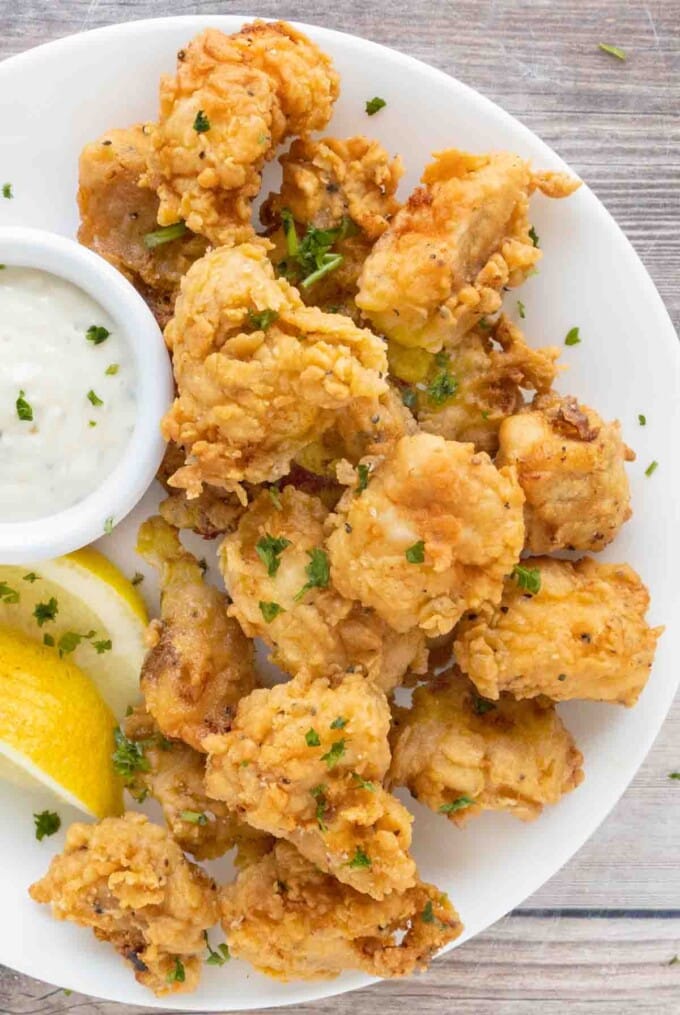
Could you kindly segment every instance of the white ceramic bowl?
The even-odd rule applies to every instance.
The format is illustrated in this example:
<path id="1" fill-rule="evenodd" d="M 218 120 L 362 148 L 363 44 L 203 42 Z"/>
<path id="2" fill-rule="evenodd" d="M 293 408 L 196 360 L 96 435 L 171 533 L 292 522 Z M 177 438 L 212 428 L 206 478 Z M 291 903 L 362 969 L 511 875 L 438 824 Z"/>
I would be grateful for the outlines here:
<path id="1" fill-rule="evenodd" d="M 104 259 L 72 240 L 41 230 L 17 227 L 0 228 L 0 263 L 45 270 L 76 285 L 101 305 L 116 323 L 133 356 L 136 374 L 137 412 L 133 433 L 120 461 L 99 486 L 78 503 L 53 515 L 25 522 L 0 523 L 0 564 L 31 563 L 63 554 L 88 544 L 102 535 L 106 520 L 112 517 L 114 526 L 132 510 L 153 480 L 164 451 L 159 422 L 174 396 L 170 362 L 160 329 L 146 304 L 130 283 Z"/>

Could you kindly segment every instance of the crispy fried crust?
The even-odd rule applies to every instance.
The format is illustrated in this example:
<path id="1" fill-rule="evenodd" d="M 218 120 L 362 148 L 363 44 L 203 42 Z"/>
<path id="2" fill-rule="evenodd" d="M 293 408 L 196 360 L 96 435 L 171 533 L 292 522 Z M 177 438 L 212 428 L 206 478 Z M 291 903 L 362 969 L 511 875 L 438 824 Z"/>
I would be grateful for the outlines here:
<path id="1" fill-rule="evenodd" d="M 384 790 L 381 783 L 391 760 L 387 739 L 390 717 L 385 695 L 361 674 L 348 674 L 332 680 L 321 678 L 311 681 L 303 675 L 269 690 L 257 690 L 240 703 L 231 732 L 205 740 L 209 755 L 206 785 L 209 794 L 224 801 L 251 825 L 291 842 L 307 859 L 342 882 L 379 900 L 393 892 L 402 892 L 415 885 L 415 864 L 409 854 L 412 818 L 398 800 Z"/>
<path id="2" fill-rule="evenodd" d="M 576 562 L 540 557 L 528 559 L 525 564 L 540 571 L 541 587 L 536 596 L 522 590 L 513 578 L 507 578 L 500 606 L 486 605 L 463 618 L 456 631 L 455 652 L 460 667 L 470 676 L 481 694 L 496 701 L 503 690 L 520 699 L 545 695 L 557 701 L 577 698 L 614 702 L 630 706 L 635 704 L 648 679 L 657 641 L 664 628 L 650 628 L 644 619 L 649 603 L 649 593 L 637 574 L 628 565 L 601 564 L 588 557 Z"/>
<path id="3" fill-rule="evenodd" d="M 92 928 L 97 938 L 109 942 L 133 967 L 136 979 L 159 995 L 195 990 L 199 982 L 202 962 L 198 956 L 205 948 L 203 932 L 213 925 L 218 915 L 217 885 L 202 871 L 188 860 L 166 830 L 150 823 L 143 814 L 129 812 L 119 818 L 107 818 L 96 824 L 72 824 L 67 833 L 64 852 L 53 859 L 46 875 L 30 887 L 31 897 L 37 902 L 51 904 L 54 917 Z M 178 962 L 185 975 L 181 980 L 175 976 Z"/>
<path id="4" fill-rule="evenodd" d="M 280 980 L 333 978 L 346 969 L 358 969 L 380 977 L 404 976 L 423 969 L 442 946 L 458 937 L 463 927 L 447 898 L 431 885 L 419 882 L 402 894 L 393 894 L 378 902 L 321 872 L 288 843 L 280 841 L 269 854 L 240 873 L 235 883 L 225 887 L 221 895 L 222 924 L 233 955 L 248 960 L 259 970 Z"/>
<path id="5" fill-rule="evenodd" d="M 553 804 L 583 781 L 582 757 L 551 703 L 544 698 L 518 702 L 510 694 L 502 694 L 496 705 L 478 697 L 472 684 L 454 667 L 430 683 L 416 688 L 410 708 L 395 708 L 391 739 L 392 761 L 387 784 L 394 786 L 406 786 L 419 801 L 459 825 L 484 810 L 503 810 L 523 820 L 535 820 L 546 804 Z"/>
<path id="6" fill-rule="evenodd" d="M 630 491 L 624 463 L 636 457 L 622 441 L 619 421 L 605 423 L 595 411 L 578 403 L 574 397 L 561 397 L 554 392 L 535 398 L 530 408 L 505 420 L 500 427 L 497 464 L 515 466 L 525 497 L 526 546 L 532 553 L 547 553 L 562 549 L 599 551 L 614 539 L 624 522 L 631 517 Z"/>

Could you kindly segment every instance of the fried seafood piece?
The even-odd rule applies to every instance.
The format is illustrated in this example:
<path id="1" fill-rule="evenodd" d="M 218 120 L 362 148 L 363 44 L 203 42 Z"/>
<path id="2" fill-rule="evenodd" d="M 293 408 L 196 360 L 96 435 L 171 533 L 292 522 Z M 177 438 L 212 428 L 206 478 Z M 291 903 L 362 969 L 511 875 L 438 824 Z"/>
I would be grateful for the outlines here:
<path id="1" fill-rule="evenodd" d="M 102 256 L 127 277 L 147 302 L 162 328 L 170 318 L 181 279 L 192 263 L 204 254 L 207 246 L 206 240 L 187 231 L 177 238 L 149 247 L 144 239 L 157 231 L 158 199 L 154 191 L 139 185 L 152 147 L 152 125 L 137 124 L 128 128 L 110 130 L 83 148 L 79 161 L 78 203 L 81 221 L 78 233 L 79 241 Z"/>
<path id="2" fill-rule="evenodd" d="M 522 332 L 502 315 L 493 325 L 479 325 L 464 336 L 458 344 L 435 355 L 416 348 L 407 348 L 391 342 L 388 353 L 391 373 L 409 386 L 401 393 L 413 410 L 421 430 L 453 440 L 472 443 L 476 449 L 494 455 L 498 448 L 498 431 L 505 418 L 520 411 L 525 404 L 523 390 L 546 392 L 550 390 L 559 369 L 555 363 L 560 353 L 556 347 L 532 348 L 527 345 Z"/>
<path id="3" fill-rule="evenodd" d="M 202 960 L 199 956 L 205 949 L 204 932 L 215 923 L 219 913 L 217 886 L 200 868 L 188 861 L 166 830 L 153 824 L 142 814 L 129 812 L 121 817 L 109 817 L 95 824 L 74 823 L 68 829 L 64 851 L 53 859 L 46 875 L 29 888 L 33 901 L 51 904 L 53 917 L 91 928 L 99 940 L 108 941 L 133 966 L 136 980 L 159 995 L 195 990 L 200 979 Z"/>
<path id="4" fill-rule="evenodd" d="M 483 601 L 500 599 L 504 577 L 518 560 L 524 537 L 522 514 L 523 495 L 512 468 L 497 469 L 484 452 L 476 453 L 472 445 L 446 441 L 441 437 L 423 433 L 401 438 L 392 454 L 374 467 L 363 490 L 348 490 L 329 522 L 330 535 L 327 540 L 333 585 L 341 594 L 374 609 L 395 631 L 404 632 L 418 626 L 430 637 L 450 631 L 466 609 L 475 608 Z"/>
<path id="5" fill-rule="evenodd" d="M 205 777 L 206 757 L 182 742 L 165 738 L 143 706 L 138 706 L 122 722 L 123 732 L 129 741 L 138 746 L 142 753 L 139 764 L 126 785 L 134 799 L 141 802 L 149 796 L 158 801 L 170 833 L 183 850 L 201 860 L 217 858 L 233 848 L 265 851 L 271 840 L 268 836 L 246 825 L 221 801 L 212 800 L 205 792 Z"/>
<path id="6" fill-rule="evenodd" d="M 319 140 L 297 139 L 280 159 L 283 172 L 281 190 L 270 195 L 261 210 L 260 216 L 274 245 L 270 257 L 281 273 L 301 281 L 308 272 L 300 262 L 318 241 L 330 242 L 332 253 L 343 259 L 332 270 L 308 286 L 302 285 L 299 290 L 305 302 L 325 309 L 338 308 L 358 319 L 359 315 L 353 303 L 361 268 L 376 239 L 382 234 L 399 206 L 395 194 L 403 169 L 400 157 L 391 158 L 380 144 L 363 136 L 356 136 L 345 139 L 330 137 Z M 291 243 L 301 245 L 302 258 L 291 257 Z"/>
<path id="7" fill-rule="evenodd" d="M 562 397 L 552 392 L 537 397 L 526 410 L 503 421 L 499 434 L 498 465 L 514 465 L 525 496 L 526 547 L 533 553 L 547 553 L 562 549 L 599 551 L 612 541 L 625 521 L 631 517 L 630 491 L 624 463 L 636 457 L 622 440 L 620 422 L 605 423 L 597 413 L 572 397 Z"/>
<path id="8" fill-rule="evenodd" d="M 204 735 L 228 730 L 237 701 L 255 687 L 254 652 L 236 622 L 227 616 L 227 597 L 204 581 L 202 569 L 195 557 L 182 547 L 177 531 L 157 516 L 149 519 L 139 528 L 137 551 L 159 571 L 161 592 L 161 619 L 152 621 L 149 630 L 151 646 L 142 666 L 141 686 L 148 710 L 165 736 L 182 740 L 200 752 Z"/>
<path id="9" fill-rule="evenodd" d="M 205 484 L 201 493 L 191 500 L 187 496 L 186 491 L 174 489 L 169 484 L 168 480 L 176 471 L 184 465 L 185 457 L 183 449 L 171 442 L 167 445 L 165 454 L 156 478 L 162 483 L 168 495 L 159 505 L 159 513 L 165 521 L 176 529 L 192 531 L 206 539 L 211 539 L 234 530 L 245 506 L 235 493 Z"/>
<path id="10" fill-rule="evenodd" d="M 535 595 L 525 590 L 525 583 L 508 577 L 499 607 L 486 604 L 463 617 L 456 631 L 455 654 L 461 669 L 471 678 L 480 694 L 496 701 L 503 690 L 520 699 L 546 695 L 554 700 L 587 699 L 634 705 L 648 680 L 657 642 L 664 628 L 650 628 L 645 619 L 650 594 L 635 571 L 626 564 L 603 564 L 587 557 L 575 562 L 539 557 L 526 560 L 540 579 L 540 589 Z"/>
<path id="11" fill-rule="evenodd" d="M 437 153 L 423 172 L 422 183 L 396 215 L 366 260 L 360 278 L 356 303 L 377 330 L 396 342 L 436 353 L 445 345 L 453 345 L 484 316 L 496 312 L 501 304 L 501 289 L 519 285 L 533 270 L 541 255 L 530 236 L 529 196 L 535 188 L 552 197 L 568 196 L 580 183 L 562 174 L 532 173 L 529 163 L 512 153 L 500 151 L 478 156 L 451 149 Z"/>
<path id="12" fill-rule="evenodd" d="M 384 693 L 359 673 L 310 680 L 304 673 L 281 685 L 255 691 L 241 701 L 230 733 L 206 739 L 209 756 L 206 781 L 207 792 L 231 806 L 249 825 L 291 842 L 311 863 L 346 884 L 377 899 L 412 888 L 416 882 L 416 866 L 409 853 L 412 818 L 400 802 L 381 787 L 391 759 L 387 739 L 391 714 Z"/>
<path id="13" fill-rule="evenodd" d="M 234 883 L 223 888 L 221 899 L 222 923 L 233 956 L 249 961 L 260 971 L 281 980 L 333 978 L 346 969 L 359 969 L 377 977 L 405 976 L 424 969 L 438 950 L 461 935 L 462 925 L 448 898 L 433 886 L 420 881 L 402 894 L 392 893 L 379 903 L 320 871 L 287 842 L 279 842 L 270 853 L 241 872 Z"/>
<path id="14" fill-rule="evenodd" d="M 165 330 L 180 395 L 162 423 L 165 436 L 186 448 L 188 462 L 171 477 L 170 485 L 187 490 L 190 499 L 200 494 L 204 483 L 243 494 L 241 483 L 274 481 L 288 473 L 293 456 L 320 435 L 358 398 L 377 402 L 386 392 L 387 361 L 383 342 L 367 330 L 358 328 L 346 317 L 303 305 L 296 290 L 283 279 L 276 279 L 263 244 L 245 244 L 235 248 L 216 248 L 193 266 L 183 280 L 174 318 Z"/>
<path id="15" fill-rule="evenodd" d="M 163 76 L 160 87 L 160 112 L 145 182 L 157 191 L 160 202 L 158 221 L 163 226 L 184 220 L 189 228 L 217 245 L 242 241 L 252 235 L 251 202 L 259 191 L 262 167 L 286 136 L 320 130 L 327 124 L 339 89 L 339 79 L 330 59 L 304 35 L 284 22 L 255 21 L 229 37 L 213 27 L 196 36 L 186 48 L 179 51 L 176 76 Z"/>
<path id="16" fill-rule="evenodd" d="M 224 540 L 219 551 L 221 569 L 233 603 L 228 612 L 236 617 L 248 638 L 260 637 L 274 650 L 272 660 L 288 673 L 296 674 L 303 670 L 315 677 L 353 668 L 364 673 L 387 693 L 401 682 L 408 670 L 422 674 L 428 668 L 424 634 L 416 629 L 399 635 L 372 611 L 344 598 L 330 586 L 327 555 L 324 546 L 324 524 L 329 512 L 320 500 L 288 485 L 275 499 L 268 491 L 262 493 L 242 516 L 237 531 Z"/>
<path id="17" fill-rule="evenodd" d="M 502 694 L 496 704 L 480 698 L 469 680 L 454 668 L 414 690 L 411 708 L 395 707 L 391 740 L 392 761 L 387 783 L 392 786 L 406 786 L 419 801 L 459 825 L 484 810 L 506 811 L 523 820 L 535 820 L 546 804 L 553 804 L 581 783 L 583 758 L 556 712 L 554 705 L 545 698 L 518 701 L 508 694 Z"/>

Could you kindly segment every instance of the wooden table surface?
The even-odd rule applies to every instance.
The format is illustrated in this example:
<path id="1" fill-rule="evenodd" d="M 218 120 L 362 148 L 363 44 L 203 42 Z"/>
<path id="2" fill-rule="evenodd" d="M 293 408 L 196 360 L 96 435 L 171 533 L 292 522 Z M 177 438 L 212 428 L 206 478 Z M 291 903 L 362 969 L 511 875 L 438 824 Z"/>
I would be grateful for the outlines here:
<path id="1" fill-rule="evenodd" d="M 189 3 L 182 0 L 0 0 L 0 57 L 64 35 L 120 21 L 173 14 L 255 13 L 316 23 L 358 34 L 409 53 L 462 79 L 517 116 L 556 149 L 592 187 L 628 235 L 656 283 L 677 327 L 680 315 L 680 0 L 340 0 L 322 5 L 318 0 Z M 346 996 L 294 1009 L 306 1015 L 365 1015 L 377 1009 L 396 1015 L 416 1009 L 425 1015 L 593 1015 L 677 1015 L 680 1011 L 680 962 L 671 962 L 680 950 L 680 782 L 668 780 L 668 772 L 680 768 L 680 706 L 677 702 L 646 762 L 613 813 L 583 850 L 534 896 L 484 934 L 437 961 L 426 975 L 409 980 L 388 982 Z M 0 968 L 0 1014 L 5 1015 L 137 1015 L 145 1010 L 115 1005 L 64 992 Z M 598 41 L 620 45 L 629 56 L 624 63 L 597 50 Z"/>

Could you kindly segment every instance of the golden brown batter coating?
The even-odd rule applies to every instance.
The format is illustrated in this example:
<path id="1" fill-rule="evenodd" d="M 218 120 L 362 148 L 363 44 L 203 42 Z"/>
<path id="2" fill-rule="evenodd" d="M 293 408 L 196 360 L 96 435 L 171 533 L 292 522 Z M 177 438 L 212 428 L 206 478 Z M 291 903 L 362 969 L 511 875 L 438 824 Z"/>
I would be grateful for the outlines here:
<path id="1" fill-rule="evenodd" d="M 342 315 L 331 315 L 303 305 L 296 290 L 283 279 L 276 279 L 263 244 L 244 244 L 235 248 L 218 248 L 196 263 L 184 278 L 174 317 L 165 331 L 180 395 L 162 423 L 165 436 L 186 448 L 189 461 L 171 477 L 170 484 L 187 490 L 190 497 L 200 494 L 203 483 L 241 492 L 241 482 L 275 481 L 289 471 L 292 457 L 332 425 L 338 413 L 359 398 L 377 401 L 386 391 L 387 360 L 381 340 Z M 275 312 L 273 321 L 252 320 L 266 311 Z"/>
<path id="2" fill-rule="evenodd" d="M 177 490 L 170 486 L 168 481 L 173 474 L 185 464 L 185 452 L 177 445 L 171 442 L 167 445 L 164 457 L 156 477 L 163 485 L 168 495 L 159 505 L 159 513 L 168 524 L 179 530 L 190 530 L 206 539 L 212 539 L 221 534 L 225 534 L 234 530 L 245 507 L 236 493 L 205 484 L 201 493 L 193 499 L 188 498 L 185 490 Z"/>
<path id="3" fill-rule="evenodd" d="M 228 730 L 237 701 L 255 686 L 253 649 L 236 622 L 227 616 L 228 602 L 225 595 L 205 582 L 199 562 L 181 545 L 177 532 L 159 516 L 147 520 L 140 528 L 138 539 L 138 553 L 159 570 L 161 591 L 161 620 L 151 621 L 150 633 L 153 646 L 147 655 L 142 668 L 141 685 L 148 710 L 165 736 L 182 740 L 197 750 L 202 750 L 201 743 L 206 734 Z"/>
<path id="4" fill-rule="evenodd" d="M 475 453 L 473 445 L 448 442 L 437 436 L 423 433 L 401 439 L 392 454 L 375 466 L 363 491 L 348 491 L 333 518 L 334 528 L 327 540 L 333 585 L 348 598 L 353 598 L 374 609 L 394 629 L 404 633 L 417 625 L 430 636 L 449 632 L 465 609 L 500 598 L 503 579 L 517 561 L 525 537 L 522 516 L 523 496 L 512 469 L 497 470 L 485 453 Z"/>
<path id="5" fill-rule="evenodd" d="M 459 825 L 484 810 L 506 811 L 523 820 L 535 820 L 546 804 L 553 804 L 583 781 L 582 757 L 551 703 L 544 698 L 518 702 L 510 694 L 503 694 L 495 705 L 479 696 L 470 682 L 456 668 L 415 689 L 411 709 L 395 708 L 391 740 L 392 761 L 387 783 L 393 786 L 406 786 L 419 801 Z"/>
<path id="6" fill-rule="evenodd" d="M 455 652 L 460 667 L 472 680 L 481 694 L 496 701 L 503 690 L 520 699 L 545 695 L 557 701 L 578 698 L 634 705 L 646 683 L 652 665 L 656 643 L 664 628 L 650 628 L 645 619 L 650 595 L 638 575 L 626 564 L 603 564 L 587 557 L 575 562 L 538 557 L 521 562 L 540 573 L 540 591 L 532 596 L 514 578 L 507 578 L 500 606 L 485 605 L 463 618 L 456 631 Z"/>
<path id="7" fill-rule="evenodd" d="M 159 995 L 195 990 L 200 979 L 202 960 L 199 956 L 205 949 L 204 931 L 213 925 L 218 917 L 218 897 L 216 884 L 199 868 L 186 860 L 180 848 L 161 827 L 151 824 L 143 814 L 129 812 L 119 818 L 107 818 L 95 824 L 72 824 L 68 830 L 64 852 L 53 859 L 46 875 L 30 887 L 31 897 L 37 902 L 51 904 L 53 917 L 93 928 L 96 938 L 109 942 L 134 967 L 136 979 Z"/>
<path id="8" fill-rule="evenodd" d="M 157 191 L 160 201 L 158 220 L 162 226 L 184 220 L 191 230 L 207 237 L 214 244 L 241 242 L 252 235 L 251 202 L 259 191 L 262 167 L 286 136 L 321 129 L 328 123 L 340 82 L 330 60 L 308 38 L 284 22 L 267 23 L 256 20 L 230 37 L 211 27 L 193 39 L 178 55 L 177 74 L 161 78 L 159 124 L 154 134 L 147 183 Z"/>
<path id="9" fill-rule="evenodd" d="M 541 255 L 531 239 L 528 212 L 528 197 L 536 187 L 552 197 L 567 196 L 580 184 L 560 174 L 532 174 L 529 163 L 506 151 L 474 155 L 451 149 L 437 153 L 422 175 L 422 182 L 376 244 L 362 270 L 356 303 L 378 331 L 395 341 L 436 353 L 445 345 L 453 345 L 483 317 L 500 309 L 502 288 L 518 286 L 532 272 Z"/>
<path id="10" fill-rule="evenodd" d="M 364 673 L 387 692 L 399 684 L 408 670 L 425 673 L 427 660 L 424 635 L 418 629 L 399 635 L 373 612 L 345 599 L 330 586 L 325 548 L 324 523 L 329 513 L 320 500 L 287 485 L 277 497 L 265 491 L 253 502 L 242 517 L 236 532 L 224 540 L 220 548 L 220 563 L 233 604 L 228 612 L 238 620 L 246 636 L 262 638 L 273 650 L 273 661 L 288 673 L 295 674 L 304 669 L 313 676 L 322 676 L 352 668 Z M 285 548 L 276 557 L 276 571 L 271 575 L 258 552 L 264 540 L 285 540 Z M 309 570 L 313 557 L 319 570 L 317 579 L 323 583 L 309 588 Z"/>
<path id="11" fill-rule="evenodd" d="M 631 517 L 629 485 L 624 462 L 634 460 L 634 454 L 622 441 L 619 421 L 605 423 L 597 413 L 572 397 L 561 397 L 553 392 L 535 398 L 529 409 L 504 421 L 499 432 L 498 465 L 514 465 L 525 496 L 526 547 L 533 553 L 547 553 L 562 549 L 599 551 L 612 541 L 625 521 Z"/>
<path id="12" fill-rule="evenodd" d="M 129 128 L 111 130 L 84 147 L 80 155 L 78 200 L 81 222 L 78 232 L 79 241 L 101 255 L 128 278 L 148 303 L 160 326 L 164 327 L 172 314 L 181 279 L 192 263 L 204 254 L 207 246 L 205 239 L 188 232 L 181 237 L 150 248 L 144 237 L 157 231 L 158 198 L 153 190 L 139 186 L 145 170 L 147 158 L 152 148 L 152 125 L 137 124 Z"/>
<path id="13" fill-rule="evenodd" d="M 222 890 L 222 923 L 233 956 L 248 960 L 262 972 L 281 980 L 333 978 L 346 969 L 359 969 L 375 976 L 386 977 L 406 976 L 424 968 L 439 949 L 460 935 L 463 926 L 446 896 L 431 885 L 419 881 L 402 894 L 393 893 L 379 903 L 320 871 L 288 843 L 280 841 L 269 854 L 240 873 L 236 881 Z"/>
<path id="14" fill-rule="evenodd" d="M 302 675 L 272 689 L 255 691 L 241 702 L 230 733 L 205 740 L 209 755 L 206 784 L 208 793 L 230 805 L 248 824 L 291 842 L 309 861 L 344 883 L 379 900 L 394 892 L 401 893 L 415 885 L 415 864 L 409 853 L 412 818 L 400 802 L 381 787 L 391 759 L 387 738 L 391 718 L 385 695 L 361 674 L 349 674 L 311 680 Z"/>

